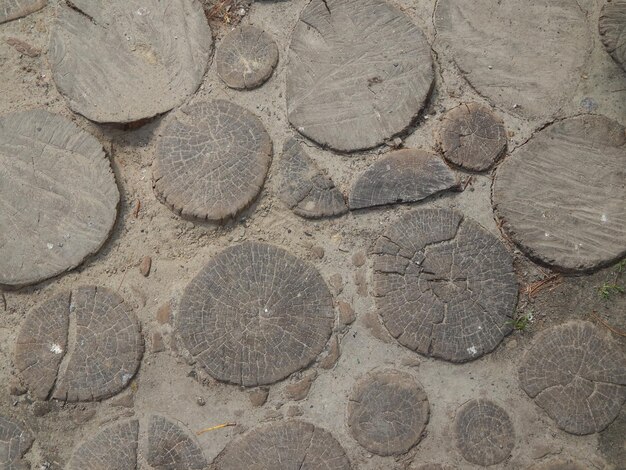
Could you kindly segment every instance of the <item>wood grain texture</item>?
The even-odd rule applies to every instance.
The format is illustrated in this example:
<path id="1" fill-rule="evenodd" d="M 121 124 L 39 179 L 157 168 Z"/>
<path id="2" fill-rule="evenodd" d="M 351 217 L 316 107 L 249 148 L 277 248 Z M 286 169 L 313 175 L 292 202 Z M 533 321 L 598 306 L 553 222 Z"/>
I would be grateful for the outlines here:
<path id="1" fill-rule="evenodd" d="M 257 27 L 246 25 L 233 30 L 223 38 L 216 52 L 215 58 L 217 73 L 227 86 L 236 89 L 253 89 L 259 87 L 268 80 L 277 64 L 279 56 L 278 46 L 270 35 Z"/>
<path id="2" fill-rule="evenodd" d="M 0 0 L 0 24 L 22 17 L 39 10 L 47 5 L 47 0 Z"/>
<path id="3" fill-rule="evenodd" d="M 305 151 L 300 143 L 293 139 L 289 139 L 284 145 L 278 171 L 280 179 L 278 197 L 295 213 L 306 218 L 314 218 L 329 217 L 344 214 L 348 209 L 343 195 L 335 185 L 331 178 L 322 171 Z"/>
<path id="4" fill-rule="evenodd" d="M 313 0 L 303 11 L 293 33 L 287 69 L 287 107 L 289 121 L 299 132 L 322 145 L 345 152 L 374 147 L 407 128 L 423 107 L 430 93 L 434 77 L 430 47 L 423 34 L 402 12 L 381 0 Z"/>
<path id="5" fill-rule="evenodd" d="M 42 110 L 33 110 L 0 116 L 0 284 L 22 285 L 35 283 L 76 267 L 88 256 L 98 251 L 107 238 L 116 220 L 119 193 L 109 161 L 97 140 L 70 121 Z"/>
<path id="6" fill-rule="evenodd" d="M 71 4 L 60 3 L 57 13 L 57 19 L 52 31 L 48 56 L 57 88 L 67 99 L 72 110 L 94 121 L 125 123 L 152 117 L 178 106 L 197 89 L 206 70 L 212 49 L 212 36 L 201 5 L 195 0 L 172 0 L 167 2 L 156 0 L 73 0 Z"/>
<path id="7" fill-rule="evenodd" d="M 606 49 L 617 63 L 626 71 L 626 0 L 613 0 L 613 1 L 605 3 L 602 9 L 599 20 L 599 31 L 603 43 Z"/>
<path id="8" fill-rule="evenodd" d="M 349 197 L 349 206 L 351 210 L 400 203 L 406 203 L 419 201 L 443 191 L 458 187 L 461 181 L 439 156 L 420 150 L 406 149 L 392 152 L 380 160 L 374 163 L 356 179 L 352 187 Z"/>
<path id="9" fill-rule="evenodd" d="M 158 198 L 180 215 L 214 221 L 220 221 L 234 216 L 247 207 L 257 197 L 264 183 L 270 164 L 272 152 L 272 141 L 260 119 L 239 105 L 223 100 L 213 100 L 183 107 L 169 117 L 157 146 L 155 162 L 153 169 L 153 186 Z"/>
<path id="10" fill-rule="evenodd" d="M 624 127 L 602 116 L 586 115 L 560 121 L 538 132 L 523 146 L 504 161 L 496 171 L 492 197 L 495 213 L 502 223 L 502 228 L 526 254 L 537 261 L 566 272 L 579 272 L 595 270 L 626 255 L 626 136 Z"/>
<path id="11" fill-rule="evenodd" d="M 530 118 L 545 118 L 553 115 L 571 98 L 581 79 L 582 69 L 591 51 L 591 41 L 586 15 L 576 0 L 478 0 L 470 2 L 466 0 L 439 0 L 434 16 L 438 42 L 442 43 L 470 84 L 493 104 L 514 113 Z M 546 18 L 559 18 L 553 21 L 546 21 Z"/>

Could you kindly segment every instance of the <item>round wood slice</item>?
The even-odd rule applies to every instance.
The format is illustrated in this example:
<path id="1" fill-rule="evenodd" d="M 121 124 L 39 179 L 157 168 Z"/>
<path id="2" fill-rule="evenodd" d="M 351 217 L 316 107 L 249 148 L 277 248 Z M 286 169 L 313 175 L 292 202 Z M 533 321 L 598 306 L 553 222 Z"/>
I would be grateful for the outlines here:
<path id="1" fill-rule="evenodd" d="M 352 151 L 375 147 L 408 127 L 423 107 L 430 93 L 434 78 L 430 46 L 422 32 L 404 13 L 382 0 L 313 0 L 304 9 L 294 31 L 289 53 L 286 96 L 289 121 L 299 132 L 322 145 L 341 151 Z"/>
<path id="2" fill-rule="evenodd" d="M 61 94 L 65 96 L 72 110 L 96 122 L 126 123 L 146 119 L 165 112 L 181 104 L 196 91 L 207 69 L 212 49 L 212 36 L 202 7 L 197 0 L 73 0 L 71 4 L 61 3 L 58 8 L 57 19 L 52 31 L 48 56 L 54 80 Z"/>
<path id="3" fill-rule="evenodd" d="M 542 263 L 566 272 L 580 272 L 594 270 L 610 263 L 626 255 L 626 141 L 626 134 L 623 126 L 602 116 L 586 115 L 559 121 L 536 133 L 528 142 L 506 159 L 497 169 L 493 186 L 493 205 L 503 229 L 528 256 Z"/>
<path id="4" fill-rule="evenodd" d="M 472 87 L 493 104 L 524 117 L 542 119 L 553 115 L 570 100 L 582 78 L 584 65 L 590 53 L 592 45 L 586 14 L 576 0 L 475 0 L 440 0 L 437 4 L 434 19 L 437 35 L 437 41 L 442 43 L 445 53 L 450 54 Z M 554 21 L 546 21 L 546 18 L 559 18 Z"/>
<path id="5" fill-rule="evenodd" d="M 119 194 L 109 162 L 99 141 L 65 118 L 40 110 L 12 113 L 0 118 L 0 284 L 13 285 L 33 284 L 76 267 L 88 256 L 97 252 L 109 236 L 116 219 Z"/>

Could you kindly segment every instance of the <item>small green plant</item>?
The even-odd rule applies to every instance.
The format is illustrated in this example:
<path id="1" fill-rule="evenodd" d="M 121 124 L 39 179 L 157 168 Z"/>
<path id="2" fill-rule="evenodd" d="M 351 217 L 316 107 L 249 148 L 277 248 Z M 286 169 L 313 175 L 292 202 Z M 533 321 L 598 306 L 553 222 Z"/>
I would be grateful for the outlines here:
<path id="1" fill-rule="evenodd" d="M 616 283 L 612 283 L 606 282 L 598 288 L 598 294 L 602 299 L 606 300 L 610 300 L 614 295 L 619 294 L 623 294 L 625 291 L 623 287 Z"/>
<path id="2" fill-rule="evenodd" d="M 626 259 L 625 259 L 621 261 L 616 265 L 615 273 L 619 275 L 625 272 L 626 272 Z"/>
<path id="3" fill-rule="evenodd" d="M 512 325 L 515 330 L 522 331 L 526 331 L 530 325 L 533 321 L 534 317 L 534 313 L 532 309 L 530 309 L 525 312 L 521 314 L 515 319 L 506 323 Z"/>

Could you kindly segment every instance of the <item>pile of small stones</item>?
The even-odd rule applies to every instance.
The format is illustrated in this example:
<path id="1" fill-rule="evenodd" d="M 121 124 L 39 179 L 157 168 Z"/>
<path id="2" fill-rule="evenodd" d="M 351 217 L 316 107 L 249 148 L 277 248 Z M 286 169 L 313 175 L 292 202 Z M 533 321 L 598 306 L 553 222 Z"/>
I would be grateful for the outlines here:
<path id="1" fill-rule="evenodd" d="M 219 222 L 235 218 L 258 199 L 272 165 L 279 182 L 277 196 L 287 208 L 305 219 L 345 216 L 380 206 L 423 201 L 443 192 L 462 191 L 462 172 L 493 172 L 492 206 L 503 235 L 532 260 L 563 273 L 586 273 L 615 262 L 626 256 L 626 134 L 622 124 L 599 115 L 568 116 L 543 127 L 525 144 L 507 156 L 507 130 L 492 105 L 531 119 L 552 114 L 570 96 L 587 47 L 586 17 L 575 2 L 555 1 L 552 7 L 572 21 L 573 29 L 559 36 L 552 25 L 499 35 L 498 29 L 481 27 L 485 22 L 511 28 L 506 18 L 482 17 L 491 0 L 439 0 L 433 17 L 440 41 L 451 51 L 470 84 L 492 104 L 464 102 L 446 112 L 436 132 L 436 153 L 420 149 L 398 149 L 385 154 L 356 176 L 347 195 L 305 149 L 305 142 L 343 155 L 379 147 L 408 132 L 428 104 L 436 82 L 431 47 L 423 33 L 406 14 L 383 0 L 312 0 L 302 11 L 291 38 L 285 76 L 287 119 L 298 134 L 290 135 L 273 165 L 274 142 L 260 119 L 247 109 L 223 99 L 189 103 L 209 67 L 215 44 L 204 13 L 197 0 L 127 2 L 75 0 L 58 4 L 48 54 L 55 84 L 72 111 L 96 123 L 140 124 L 167 112 L 156 146 L 152 177 L 155 197 L 181 217 Z M 385 329 L 399 344 L 421 355 L 455 363 L 469 362 L 493 351 L 512 330 L 519 290 L 511 252 L 503 239 L 456 209 L 414 208 L 389 224 L 373 244 L 370 254 L 375 307 Z M 183 291 L 174 326 L 184 352 L 215 380 L 243 387 L 269 386 L 313 365 L 329 343 L 336 320 L 333 294 L 314 265 L 268 243 L 247 242 L 230 246 L 210 259 Z M 36 284 L 74 269 L 103 246 L 116 222 L 120 195 L 109 159 L 99 141 L 66 118 L 36 109 L 0 116 L 0 285 L 17 287 Z M 140 366 L 145 348 L 140 323 L 132 307 L 107 286 L 83 286 L 55 293 L 34 307 L 23 321 L 15 344 L 14 366 L 32 398 L 68 402 L 101 401 L 126 389 Z M 626 357 L 609 335 L 589 322 L 574 321 L 542 331 L 527 351 L 519 371 L 520 388 L 563 430 L 578 436 L 602 431 L 615 419 L 626 399 Z M 397 369 L 373 370 L 355 383 L 346 404 L 346 423 L 353 440 L 373 455 L 398 456 L 409 452 L 426 436 L 430 413 L 428 394 L 414 375 Z M 184 424 L 159 414 L 113 422 L 78 443 L 69 462 L 69 469 L 135 469 L 140 454 L 153 469 L 204 469 L 209 464 L 199 444 Z M 215 469 L 348 469 L 352 466 L 342 446 L 329 430 L 295 419 L 258 426 L 229 443 L 213 462 Z M 460 406 L 454 418 L 454 438 L 459 454 L 469 463 L 487 467 L 509 460 L 517 442 L 514 413 L 489 398 L 475 398 Z M 214 59 L 218 77 L 236 92 L 258 88 L 271 79 L 281 52 L 273 38 L 260 27 L 244 24 L 220 40 Z M 626 67 L 626 1 L 614 0 L 603 8 L 597 31 L 607 51 L 621 67 Z M 24 423 L 0 415 L 0 468 L 17 469 L 35 437 Z M 0 0 L 0 24 L 44 8 L 46 0 Z M 577 58 L 558 69 L 541 61 L 551 55 Z M 504 59 L 511 49 L 527 55 L 533 67 Z M 536 2 L 523 14 L 532 25 L 541 20 Z M 577 468 L 575 462 L 555 461 L 542 468 Z M 511 10 L 516 0 L 504 0 L 495 17 Z M 158 36 L 165 29 L 178 40 L 165 42 Z M 500 36 L 515 37 L 512 44 L 498 44 Z M 537 85 L 520 91 L 517 82 Z M 450 468 L 429 463 L 421 469 Z"/>

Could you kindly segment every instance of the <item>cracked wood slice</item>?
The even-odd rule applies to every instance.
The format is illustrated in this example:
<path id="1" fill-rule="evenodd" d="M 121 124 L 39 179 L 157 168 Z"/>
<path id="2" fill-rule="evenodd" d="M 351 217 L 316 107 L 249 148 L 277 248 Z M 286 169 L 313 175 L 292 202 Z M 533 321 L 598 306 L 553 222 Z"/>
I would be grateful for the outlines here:
<path id="1" fill-rule="evenodd" d="M 507 139 L 503 121 L 493 113 L 490 108 L 472 102 L 464 104 L 452 109 L 445 114 L 438 134 L 438 143 L 446 160 L 453 164 L 470 171 L 486 171 L 505 153 L 507 146 Z"/>
<path id="2" fill-rule="evenodd" d="M 590 53 L 592 45 L 586 14 L 576 0 L 478 0 L 470 2 L 466 0 L 439 0 L 434 15 L 437 41 L 445 46 L 444 54 L 449 53 L 471 86 L 494 105 L 528 118 L 544 119 L 555 114 L 571 99 L 583 74 L 583 68 Z M 546 21 L 546 18 L 558 18 L 558 21 Z"/>
<path id="3" fill-rule="evenodd" d="M 98 400 L 110 397 L 125 388 L 137 370 L 143 353 L 143 342 L 137 318 L 120 296 L 107 288 L 88 286 L 59 293 L 36 306 L 29 312 L 19 332 L 15 347 L 15 364 L 30 392 L 38 399 L 53 398 L 70 402 Z"/>
<path id="4" fill-rule="evenodd" d="M 164 416 L 155 414 L 151 416 L 148 433 L 148 448 L 147 461 L 152 468 L 162 470 L 202 470 L 206 468 L 207 462 L 195 438 L 182 423 L 178 423 Z"/>
<path id="5" fill-rule="evenodd" d="M 602 8 L 599 20 L 599 30 L 603 44 L 607 51 L 620 66 L 626 71 L 626 0 L 614 0 L 604 4 Z"/>
<path id="6" fill-rule="evenodd" d="M 229 443 L 221 454 L 216 458 L 216 470 L 291 470 L 295 469 L 318 470 L 349 470 L 351 465 L 343 449 L 339 443 L 328 431 L 305 422 L 293 420 L 273 423 L 255 428 L 249 433 Z"/>
<path id="7" fill-rule="evenodd" d="M 253 89 L 259 87 L 269 79 L 278 62 L 279 53 L 277 45 L 270 35 L 257 27 L 246 25 L 233 30 L 223 38 L 216 52 L 216 66 L 218 75 L 230 88 L 239 89 Z"/>
<path id="8" fill-rule="evenodd" d="M 86 257 L 97 252 L 107 239 L 116 220 L 119 193 L 110 164 L 99 141 L 67 119 L 37 109 L 0 116 L 0 284 L 11 285 L 33 284 L 69 270 L 81 264 Z"/>
<path id="9" fill-rule="evenodd" d="M 616 418 L 626 399 L 626 356 L 613 341 L 590 322 L 573 321 L 543 331 L 525 355 L 519 370 L 520 383 L 525 392 L 555 421 L 558 427 L 571 434 L 583 435 L 602 431 Z"/>
<path id="10" fill-rule="evenodd" d="M 281 248 L 261 243 L 248 242 L 226 249 L 214 257 L 187 286 L 181 300 L 176 327 L 183 344 L 199 364 L 212 376 L 221 381 L 247 386 L 264 385 L 274 383 L 307 366 L 321 353 L 330 337 L 334 321 L 333 299 L 324 281 L 314 266 L 297 258 Z"/>
<path id="11" fill-rule="evenodd" d="M 34 439 L 31 433 L 21 425 L 6 417 L 0 415 L 0 468 L 7 470 L 18 470 L 27 467 L 22 463 L 22 458 L 32 445 Z"/>
<path id="12" fill-rule="evenodd" d="M 202 6 L 195 0 L 171 0 L 166 2 L 158 0 L 74 0 L 59 3 L 57 19 L 52 30 L 48 56 L 56 86 L 68 102 L 72 110 L 96 122 L 128 123 L 152 117 L 165 112 L 181 104 L 196 91 L 207 69 L 212 49 L 212 36 Z"/>
<path id="13" fill-rule="evenodd" d="M 598 269 L 626 255 L 626 134 L 623 126 L 605 117 L 593 115 L 585 115 L 559 121 L 536 133 L 528 142 L 506 159 L 497 169 L 494 181 L 492 198 L 495 214 L 500 219 L 502 228 L 525 254 L 539 262 L 565 272 L 582 272 Z"/>
<path id="14" fill-rule="evenodd" d="M 417 209 L 406 214 L 388 228 L 375 244 L 373 251 L 373 291 L 378 312 L 390 334 L 406 347 L 419 353 L 453 362 L 464 362 L 472 360 L 492 351 L 512 329 L 512 320 L 517 302 L 518 288 L 511 257 L 501 241 L 478 224 L 455 211 L 446 209 Z"/>
<path id="15" fill-rule="evenodd" d="M 391 204 L 415 202 L 422 200 L 443 191 L 459 187 L 460 181 L 456 175 L 439 156 L 420 150 L 406 149 L 391 152 L 386 156 L 373 164 L 357 178 L 351 190 L 349 198 L 349 208 L 353 210 Z"/>
<path id="16" fill-rule="evenodd" d="M 39 10 L 47 5 L 47 0 L 0 0 L 0 24 L 22 17 Z"/>
<path id="17" fill-rule="evenodd" d="M 457 413 L 454 425 L 457 446 L 462 456 L 469 462 L 482 466 L 490 466 L 504 461 L 511 453 L 515 445 L 515 432 L 509 415 L 503 408 L 490 400 L 482 399 L 474 399 L 464 404 Z"/>
<path id="18" fill-rule="evenodd" d="M 254 115 L 242 107 L 224 100 L 214 100 L 183 107 L 170 116 L 158 143 L 153 170 L 153 187 L 159 199 L 182 216 L 218 221 L 233 217 L 251 204 L 261 191 L 270 165 L 272 152 L 272 141 L 261 121 Z"/>
<path id="19" fill-rule="evenodd" d="M 295 139 L 291 138 L 284 145 L 279 168 L 279 187 L 278 196 L 295 214 L 308 218 L 316 218 L 336 216 L 346 213 L 348 209 L 343 194 L 335 185 L 331 178 L 324 174 L 320 169 Z"/>
<path id="20" fill-rule="evenodd" d="M 384 456 L 403 454 L 419 443 L 429 418 L 429 403 L 424 391 L 411 375 L 393 370 L 385 370 L 372 373 L 360 380 L 353 389 L 348 407 L 348 425 L 353 436 L 364 448 L 373 453 Z"/>
<path id="21" fill-rule="evenodd" d="M 109 425 L 92 435 L 87 436 L 75 449 L 68 465 L 68 470 L 126 470 L 135 469 L 137 465 L 137 456 L 139 425 L 137 418 Z"/>
<path id="22" fill-rule="evenodd" d="M 287 67 L 286 90 L 288 121 L 302 134 L 323 146 L 346 152 L 375 147 L 406 129 L 419 114 L 430 94 L 434 76 L 430 46 L 421 30 L 401 11 L 381 0 L 313 0 L 302 12 L 293 34 Z"/>

